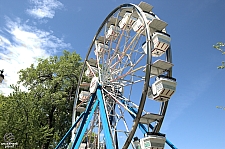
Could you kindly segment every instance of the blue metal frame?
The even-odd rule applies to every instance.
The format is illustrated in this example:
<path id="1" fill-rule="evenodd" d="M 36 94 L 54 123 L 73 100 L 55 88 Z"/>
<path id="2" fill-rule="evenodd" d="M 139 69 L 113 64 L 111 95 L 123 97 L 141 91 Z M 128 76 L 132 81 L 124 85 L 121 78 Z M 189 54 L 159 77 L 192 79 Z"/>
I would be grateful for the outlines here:
<path id="1" fill-rule="evenodd" d="M 97 106 L 99 106 L 101 121 L 102 119 L 103 131 L 105 136 L 106 144 L 106 148 L 113 149 L 115 148 L 113 144 L 113 140 L 111 134 L 109 124 L 107 118 L 106 111 L 102 94 L 101 86 L 98 86 L 98 87 L 95 93 L 93 93 L 87 106 L 87 107 L 86 111 L 82 113 L 78 119 L 69 130 L 59 143 L 55 149 L 59 149 L 59 148 L 65 140 L 67 136 L 68 136 L 80 120 L 82 119 L 82 121 L 80 125 L 76 136 L 73 142 L 72 148 L 70 149 L 79 149 L 79 147 L 81 143 L 87 128 L 90 122 L 95 110 L 96 110 Z M 144 134 L 148 132 L 147 128 L 143 125 L 144 124 L 139 123 L 139 128 Z M 166 143 L 173 149 L 178 149 L 167 139 L 166 138 Z M 137 112 L 138 111 L 134 108 L 128 105 L 129 110 L 130 110 L 136 114 Z M 136 116 L 130 113 L 131 116 L 134 120 Z M 154 128 L 150 123 L 149 126 L 152 130 Z M 97 99 L 94 104 L 94 102 L 96 95 L 97 93 Z M 125 101 L 123 100 L 120 101 L 124 104 L 125 104 Z"/>
<path id="2" fill-rule="evenodd" d="M 55 149 L 58 149 L 60 147 L 67 137 L 71 132 L 74 128 L 74 126 L 75 128 L 77 124 L 83 116 L 84 114 L 83 112 L 73 125 L 68 131 L 65 135 L 61 140 L 58 145 L 57 145 Z"/>
<path id="3" fill-rule="evenodd" d="M 79 147 L 82 141 L 83 137 L 90 122 L 96 108 L 99 102 L 98 99 L 93 106 L 90 114 L 89 115 L 87 120 L 86 123 L 82 129 L 81 133 L 78 140 L 75 145 L 75 149 L 79 149 Z"/>
<path id="4" fill-rule="evenodd" d="M 93 93 L 88 104 L 85 113 L 84 111 L 84 116 L 80 125 L 77 133 L 75 138 L 74 139 L 72 147 L 72 149 L 74 149 L 75 146 L 77 141 L 78 141 L 79 137 L 83 138 L 83 136 L 81 136 L 82 128 L 83 130 L 84 125 L 87 125 L 86 122 L 88 116 L 91 110 L 91 108 L 94 102 L 95 96 L 96 98 L 96 93 Z"/>
<path id="5" fill-rule="evenodd" d="M 100 89 L 98 87 L 97 92 L 97 96 L 99 100 L 100 118 L 101 117 L 103 128 L 104 133 L 106 141 L 106 145 L 107 149 L 112 149 L 114 148 L 113 141 L 111 135 L 109 126 L 107 118 L 106 111 L 104 103 L 102 96 L 102 93 Z"/>
<path id="6" fill-rule="evenodd" d="M 140 129 L 144 134 L 148 132 L 147 128 L 142 124 L 140 123 L 138 124 Z M 173 149 L 177 149 L 179 148 L 175 147 L 175 145 L 167 139 L 166 140 L 167 145 L 168 145 Z M 130 110 L 136 114 L 137 112 L 137 110 L 135 108 L 131 107 L 129 105 L 127 106 L 129 109 Z M 134 120 L 135 118 L 135 116 L 134 115 L 130 113 L 131 116 Z M 149 126 L 152 130 L 154 127 L 150 124 L 149 125 Z M 124 105 L 125 103 L 125 101 L 123 100 L 121 100 Z"/>
<path id="7" fill-rule="evenodd" d="M 84 136 L 86 130 L 90 122 L 91 118 L 92 117 L 97 106 L 99 106 L 101 121 L 102 119 L 103 130 L 106 142 L 106 147 L 110 149 L 114 149 L 113 141 L 111 136 L 110 129 L 107 118 L 106 111 L 104 103 L 103 96 L 102 98 L 101 86 L 98 86 L 97 90 L 92 96 L 85 112 L 84 111 L 84 116 L 82 121 L 78 130 L 78 132 L 73 142 L 72 149 L 78 149 L 81 143 Z M 94 101 L 95 99 L 97 93 L 97 99 L 94 105 L 93 104 Z M 93 107 L 91 106 L 93 105 Z"/>

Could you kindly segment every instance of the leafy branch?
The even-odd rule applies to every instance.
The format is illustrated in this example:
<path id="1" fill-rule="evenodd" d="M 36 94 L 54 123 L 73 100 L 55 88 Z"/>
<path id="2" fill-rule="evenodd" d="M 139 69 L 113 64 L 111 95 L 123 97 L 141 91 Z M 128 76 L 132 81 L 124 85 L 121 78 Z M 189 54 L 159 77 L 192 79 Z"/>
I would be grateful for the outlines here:
<path id="1" fill-rule="evenodd" d="M 216 45 L 213 45 L 214 48 L 220 51 L 221 51 L 222 55 L 224 55 L 225 53 L 224 49 L 225 43 L 221 42 L 217 42 L 219 43 L 216 43 Z M 225 61 L 222 61 L 222 65 L 217 67 L 219 69 L 224 69 L 225 67 Z"/>

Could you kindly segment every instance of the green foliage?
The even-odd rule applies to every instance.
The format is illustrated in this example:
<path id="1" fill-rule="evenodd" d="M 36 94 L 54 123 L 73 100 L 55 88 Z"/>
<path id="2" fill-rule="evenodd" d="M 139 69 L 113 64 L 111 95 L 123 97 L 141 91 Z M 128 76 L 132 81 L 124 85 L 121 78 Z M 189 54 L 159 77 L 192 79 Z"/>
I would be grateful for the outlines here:
<path id="1" fill-rule="evenodd" d="M 216 106 L 216 108 L 225 110 L 225 107 L 220 106 Z"/>
<path id="2" fill-rule="evenodd" d="M 7 97 L 0 95 L 0 142 L 4 142 L 3 137 L 5 133 L 12 133 L 15 137 L 15 141 L 18 142 L 18 148 L 24 149 L 37 148 L 47 149 L 50 148 L 54 148 L 71 126 L 72 111 L 76 88 L 78 79 L 82 65 L 80 56 L 75 53 L 69 53 L 68 51 L 64 51 L 64 55 L 60 57 L 54 56 L 47 59 L 39 59 L 37 67 L 33 64 L 28 68 L 19 71 L 19 80 L 18 84 L 14 86 L 12 85 L 14 92 Z M 28 92 L 21 91 L 18 86 L 22 85 L 27 88 Z M 68 137 L 65 144 L 69 144 L 70 141 Z"/>
<path id="3" fill-rule="evenodd" d="M 225 52 L 224 49 L 225 43 L 219 42 L 215 45 L 213 45 L 214 48 L 220 51 L 221 51 L 221 52 L 224 56 Z M 222 65 L 217 67 L 219 69 L 224 69 L 225 67 L 225 61 L 222 61 Z"/>
<path id="4" fill-rule="evenodd" d="M 1 128 L 0 133 L 1 139 L 0 137 L 0 142 L 4 142 L 3 136 L 7 133 L 11 133 L 14 135 L 15 139 L 14 141 L 19 143 L 19 148 L 34 148 L 40 145 L 39 143 L 34 140 L 39 140 L 41 134 L 37 135 L 39 134 L 32 133 L 37 131 L 38 127 L 38 123 L 37 116 L 38 118 L 38 113 L 36 113 L 37 109 L 35 108 L 35 104 L 31 103 L 33 102 L 33 98 L 30 97 L 28 93 L 20 91 L 21 90 L 17 87 L 14 86 L 12 87 L 15 91 L 7 97 L 1 96 L 1 100 L 0 115 L 1 115 L 0 120 L 0 126 Z"/>

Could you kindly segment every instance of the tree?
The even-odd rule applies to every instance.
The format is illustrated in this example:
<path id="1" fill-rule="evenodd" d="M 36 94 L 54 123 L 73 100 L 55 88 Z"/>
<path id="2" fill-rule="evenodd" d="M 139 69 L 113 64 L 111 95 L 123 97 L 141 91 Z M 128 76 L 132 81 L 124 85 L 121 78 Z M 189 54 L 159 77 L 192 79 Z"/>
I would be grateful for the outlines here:
<path id="1" fill-rule="evenodd" d="M 215 45 L 213 45 L 214 48 L 220 51 L 221 51 L 221 52 L 224 56 L 225 52 L 224 49 L 223 49 L 225 45 L 225 43 L 219 42 Z M 222 65 L 217 67 L 219 69 L 224 69 L 225 67 L 225 61 L 222 61 Z"/>
<path id="2" fill-rule="evenodd" d="M 19 83 L 11 87 L 15 90 L 8 97 L 0 96 L 0 135 L 4 136 L 5 133 L 13 133 L 18 143 L 19 148 L 41 148 L 43 149 L 54 148 L 67 131 L 71 126 L 71 122 L 73 107 L 73 102 L 77 85 L 78 79 L 82 65 L 80 56 L 74 52 L 75 53 L 70 53 L 65 50 L 62 57 L 52 56 L 47 59 L 39 59 L 37 67 L 33 64 L 28 68 L 19 71 Z M 23 91 L 17 86 L 22 85 L 27 88 L 27 91 Z M 68 137 L 65 144 L 68 145 L 70 141 Z"/>
<path id="3" fill-rule="evenodd" d="M 11 86 L 14 90 L 14 92 L 7 97 L 6 97 L 2 95 L 0 98 L 1 107 L 0 108 L 0 125 L 1 129 L 0 132 L 0 136 L 3 136 L 8 133 L 12 133 L 15 138 L 15 140 L 14 141 L 19 143 L 18 149 L 19 148 L 36 148 L 40 146 L 40 142 L 36 141 L 38 140 L 42 137 L 43 133 L 39 127 L 38 124 L 38 114 L 36 106 L 33 102 L 34 102 L 34 98 L 30 98 L 32 97 L 27 92 L 23 92 L 18 88 L 20 87 Z M 4 142 L 5 140 L 1 137 L 0 142 Z M 38 133 L 36 132 L 39 131 Z"/>
<path id="4" fill-rule="evenodd" d="M 225 43 L 219 42 L 215 45 L 213 45 L 214 48 L 220 51 L 221 51 L 222 54 L 225 54 L 225 51 L 223 49 L 225 45 Z M 222 65 L 217 67 L 219 69 L 224 69 L 225 67 L 225 61 L 222 61 Z M 224 109 L 225 111 L 225 107 L 220 106 L 216 106 L 216 108 L 220 109 Z"/>

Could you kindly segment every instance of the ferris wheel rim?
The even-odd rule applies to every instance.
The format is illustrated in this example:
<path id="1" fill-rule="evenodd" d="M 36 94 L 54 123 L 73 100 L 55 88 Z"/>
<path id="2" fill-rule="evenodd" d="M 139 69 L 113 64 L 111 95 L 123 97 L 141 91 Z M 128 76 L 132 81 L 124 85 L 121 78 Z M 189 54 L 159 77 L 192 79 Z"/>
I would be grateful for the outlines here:
<path id="1" fill-rule="evenodd" d="M 74 102 L 74 107 L 76 104 L 78 99 L 79 89 L 80 83 L 81 85 L 82 75 L 83 75 L 85 70 L 86 62 L 87 61 L 93 46 L 94 46 L 94 42 L 95 42 L 99 34 L 108 20 L 115 12 L 124 7 L 131 7 L 135 8 L 138 12 L 138 13 L 142 18 L 144 21 L 146 29 L 146 40 L 148 43 L 147 45 L 149 49 L 151 49 L 151 41 L 150 31 L 149 27 L 146 22 L 146 18 L 145 15 L 141 14 L 143 13 L 142 9 L 138 6 L 134 4 L 122 4 L 113 10 L 105 19 L 100 26 L 92 41 L 92 42 L 88 50 L 86 57 L 84 61 L 84 65 L 81 72 L 78 82 L 78 86 L 77 88 L 75 97 Z M 128 146 L 126 145 L 130 144 L 131 140 L 132 139 L 137 128 L 138 123 L 140 119 L 145 103 L 145 101 L 147 97 L 148 88 L 150 79 L 151 63 L 151 58 L 152 56 L 150 50 L 148 50 L 147 51 L 147 56 L 145 79 L 143 88 L 143 92 L 140 94 L 142 95 L 141 98 L 139 105 L 139 109 L 133 124 L 133 128 L 132 129 L 133 133 L 134 134 L 130 133 L 126 142 L 123 148 L 127 148 Z M 166 102 L 163 106 L 160 111 L 165 115 L 166 109 L 167 109 L 168 101 L 166 101 Z M 73 115 L 72 119 L 72 123 L 74 123 L 75 116 Z M 161 124 L 158 127 L 159 129 L 155 131 L 159 131 L 159 130 L 161 126 L 162 122 L 161 120 Z M 73 114 L 77 113 L 73 111 Z M 73 110 L 75 109 L 73 106 Z"/>

